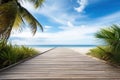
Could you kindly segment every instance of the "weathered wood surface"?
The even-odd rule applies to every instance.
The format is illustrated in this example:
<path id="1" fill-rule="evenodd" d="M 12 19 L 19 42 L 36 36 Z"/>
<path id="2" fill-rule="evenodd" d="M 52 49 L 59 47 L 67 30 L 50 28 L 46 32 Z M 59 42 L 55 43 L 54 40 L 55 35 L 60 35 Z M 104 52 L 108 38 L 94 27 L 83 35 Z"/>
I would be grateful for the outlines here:
<path id="1" fill-rule="evenodd" d="M 16 66 L 0 73 L 0 80 L 8 80 L 6 79 L 14 80 L 18 79 L 19 80 L 120 80 L 120 69 L 113 67 L 100 61 L 96 60 L 84 55 L 82 55 L 79 53 L 75 52 L 72 50 L 65 48 L 57 48 L 53 50 L 38 56 L 30 60 Z"/>

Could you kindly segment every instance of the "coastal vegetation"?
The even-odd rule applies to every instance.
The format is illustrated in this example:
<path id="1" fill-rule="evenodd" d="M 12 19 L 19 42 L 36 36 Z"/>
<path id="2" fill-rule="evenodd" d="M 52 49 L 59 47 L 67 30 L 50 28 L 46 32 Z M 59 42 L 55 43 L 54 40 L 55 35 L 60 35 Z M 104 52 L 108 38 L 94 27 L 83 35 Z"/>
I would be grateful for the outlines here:
<path id="1" fill-rule="evenodd" d="M 39 28 L 43 31 L 42 25 L 36 20 L 38 19 L 35 19 L 35 18 L 27 9 L 22 6 L 20 0 L 4 0 L 0 0 L 0 39 L 8 39 L 10 36 L 12 29 L 16 29 L 23 30 L 24 27 L 26 23 L 30 25 L 27 27 L 30 27 L 33 34 L 33 35 L 35 34 L 38 27 L 41 27 Z M 32 3 L 35 8 L 39 8 L 42 4 L 44 1 L 45 0 L 25 0 L 23 1 L 27 1 L 31 3 Z M 21 0 L 22 1 L 24 0 Z"/>
<path id="2" fill-rule="evenodd" d="M 37 54 L 38 52 L 35 50 L 34 49 L 23 46 L 21 46 L 13 45 L 4 41 L 1 41 L 0 44 L 0 68 L 3 68 L 10 65 L 18 62 L 25 59 L 33 56 Z"/>
<path id="3" fill-rule="evenodd" d="M 26 23 L 28 28 L 29 26 L 34 36 L 35 32 L 36 34 L 37 29 L 41 29 L 43 32 L 43 28 L 42 26 L 32 14 L 25 8 L 21 5 L 21 3 L 26 1 L 31 3 L 35 9 L 40 8 L 43 3 L 46 0 L 0 0 L 0 68 L 2 68 L 10 65 L 26 58 L 30 57 L 34 55 L 38 52 L 31 48 L 30 48 L 23 46 L 11 45 L 13 44 L 8 43 L 8 40 L 13 29 L 20 31 L 25 29 Z"/>
<path id="4" fill-rule="evenodd" d="M 90 53 L 89 51 L 88 55 L 92 55 L 93 56 L 107 61 L 114 64 L 120 65 L 120 26 L 118 25 L 113 25 L 107 28 L 102 29 L 98 32 L 95 34 L 95 37 L 99 40 L 100 40 L 101 43 L 101 40 L 104 46 L 98 46 L 95 48 L 90 50 Z"/>

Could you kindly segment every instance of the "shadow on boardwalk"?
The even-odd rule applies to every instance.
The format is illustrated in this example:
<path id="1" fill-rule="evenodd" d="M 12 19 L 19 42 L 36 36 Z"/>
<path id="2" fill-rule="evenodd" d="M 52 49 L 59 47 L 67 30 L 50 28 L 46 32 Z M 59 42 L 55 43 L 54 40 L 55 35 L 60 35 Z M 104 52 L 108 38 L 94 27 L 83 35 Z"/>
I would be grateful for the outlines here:
<path id="1" fill-rule="evenodd" d="M 48 52 L 38 56 L 30 60 L 16 66 L 0 73 L 0 80 L 6 80 L 8 79 L 12 80 L 14 79 L 23 80 L 21 79 L 26 80 L 120 80 L 120 69 L 113 67 L 104 63 L 91 58 L 80 54 L 80 53 L 75 52 L 72 50 L 65 48 L 57 48 Z"/>

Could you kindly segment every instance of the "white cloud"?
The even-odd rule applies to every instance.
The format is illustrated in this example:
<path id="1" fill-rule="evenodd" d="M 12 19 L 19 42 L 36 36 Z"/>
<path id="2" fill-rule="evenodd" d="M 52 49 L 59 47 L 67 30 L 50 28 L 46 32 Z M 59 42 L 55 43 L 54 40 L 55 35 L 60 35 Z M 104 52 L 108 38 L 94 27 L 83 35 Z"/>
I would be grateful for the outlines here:
<path id="1" fill-rule="evenodd" d="M 45 0 L 48 1 L 48 2 L 44 4 L 44 6 L 39 10 L 36 11 L 36 13 L 29 3 L 24 5 L 27 9 L 28 9 L 33 13 L 41 14 L 47 17 L 52 21 L 60 24 L 62 26 L 58 26 L 60 30 L 61 29 L 63 30 L 54 33 L 46 32 L 47 31 L 53 28 L 55 26 L 51 26 L 47 25 L 45 27 L 45 32 L 41 33 L 42 32 L 37 32 L 35 36 L 33 37 L 29 30 L 27 29 L 23 32 L 19 34 L 15 33 L 10 37 L 15 38 L 22 38 L 19 40 L 20 39 L 16 39 L 12 40 L 13 43 L 18 44 L 32 44 L 36 45 L 43 44 L 93 44 L 91 43 L 95 44 L 93 36 L 90 34 L 94 33 L 102 27 L 105 27 L 102 25 L 108 24 L 108 25 L 114 22 L 118 23 L 120 20 L 119 15 L 120 17 L 120 12 L 119 12 L 106 16 L 96 19 L 89 21 L 85 21 L 81 20 L 86 24 L 82 24 L 80 25 L 78 24 L 82 21 L 76 22 L 75 20 L 80 18 L 80 16 L 82 20 L 83 16 L 85 19 L 89 17 L 87 17 L 82 15 L 78 15 L 70 14 L 67 12 L 66 13 L 66 8 L 63 9 L 63 5 L 58 2 L 62 0 Z M 78 2 L 80 5 L 80 7 L 76 8 L 78 11 L 79 12 L 83 11 L 87 4 L 87 0 L 78 0 Z M 77 25 L 74 23 L 78 23 Z"/>
<path id="2" fill-rule="evenodd" d="M 52 44 L 89 44 L 93 42 L 93 36 L 88 35 L 88 34 L 95 33 L 98 28 L 92 27 L 92 28 L 88 26 L 82 27 L 78 26 L 80 27 L 75 26 L 77 27 L 74 27 L 70 29 L 68 29 L 61 31 L 53 33 L 46 32 L 42 33 L 41 32 L 35 33 L 37 34 L 33 37 L 30 32 L 31 31 L 27 30 L 23 32 L 20 34 L 16 34 L 16 33 L 11 36 L 12 38 L 16 38 L 17 37 L 23 39 L 22 41 L 18 39 L 15 39 L 11 41 L 14 42 L 14 44 L 25 44 L 29 45 L 27 44 L 32 45 L 32 44 L 36 45 L 39 44 L 37 45 L 42 44 L 49 44 L 47 45 Z M 88 40 L 91 40 L 87 42 L 86 40 L 90 39 Z M 21 41 L 21 43 L 18 42 Z"/>
<path id="3" fill-rule="evenodd" d="M 119 18 L 120 14 L 120 10 L 119 12 L 116 12 L 106 16 L 101 17 L 97 19 L 96 18 L 96 22 L 100 22 L 96 24 L 101 25 L 107 25 L 116 24 L 120 23 L 120 16 Z"/>
<path id="4" fill-rule="evenodd" d="M 77 2 L 79 5 L 79 7 L 75 7 L 74 9 L 78 12 L 83 12 L 83 11 L 87 5 L 88 1 L 86 0 L 77 0 Z"/>
<path id="5" fill-rule="evenodd" d="M 35 12 L 35 14 L 39 14 L 43 15 L 47 17 L 49 21 L 60 24 L 61 25 L 67 25 L 65 24 L 69 22 L 67 21 L 73 22 L 71 23 L 75 23 L 75 20 L 79 18 L 82 19 L 86 17 L 86 16 L 81 14 L 77 15 L 76 15 L 69 13 L 69 15 L 67 11 L 68 7 L 65 1 L 67 0 L 46 0 L 43 6 L 39 9 L 35 11 L 35 10 L 31 5 L 30 3 L 24 3 L 23 6 L 27 9 L 34 14 Z"/>
<path id="6" fill-rule="evenodd" d="M 96 32 L 102 27 L 104 27 L 103 25 L 107 24 L 110 25 L 113 20 L 113 22 L 116 21 L 116 23 L 120 22 L 120 17 L 119 19 L 120 13 L 120 12 L 118 12 L 107 16 L 101 17 L 103 18 L 96 19 L 92 21 L 91 20 L 91 24 L 85 25 L 75 26 L 72 22 L 68 21 L 67 21 L 66 25 L 65 25 L 58 27 L 62 29 L 63 30 L 58 32 L 52 33 L 46 32 L 40 33 L 42 32 L 37 32 L 35 36 L 31 36 L 33 35 L 31 34 L 29 29 L 27 29 L 23 32 L 19 34 L 19 33 L 17 34 L 15 33 L 11 35 L 11 38 L 22 38 L 19 40 L 20 39 L 15 39 L 11 41 L 15 44 L 28 44 L 26 45 L 30 44 L 29 45 L 35 44 L 33 45 L 45 44 L 43 45 L 47 44 L 45 45 L 54 44 L 96 44 L 95 39 L 94 41 L 94 36 L 92 34 Z M 46 29 L 50 29 L 53 27 L 51 26 L 45 26 Z"/>
<path id="7" fill-rule="evenodd" d="M 68 20 L 67 25 L 70 27 L 74 27 L 74 25 L 69 21 Z"/>
<path id="8" fill-rule="evenodd" d="M 66 10 L 65 6 L 63 10 L 63 6 L 66 4 L 63 5 L 58 2 L 61 0 L 57 1 L 56 1 L 52 0 L 51 3 L 52 1 L 54 2 L 50 4 L 50 3 L 48 4 L 47 2 L 44 6 L 44 7 L 41 8 L 39 12 L 38 10 L 38 13 L 46 16 L 50 19 L 50 21 L 58 23 L 64 25 L 68 22 L 68 20 L 72 22 L 74 22 L 77 17 L 78 16 L 74 15 L 68 14 L 68 12 L 66 12 Z M 49 2 L 49 1 L 48 0 L 48 2 Z M 47 9 L 47 10 L 46 11 L 46 9 Z"/>
<path id="9" fill-rule="evenodd" d="M 60 26 L 57 28 L 64 30 L 72 29 L 75 28 L 75 24 L 74 26 L 69 20 L 66 24 L 67 25 Z"/>
<path id="10" fill-rule="evenodd" d="M 53 26 L 44 26 L 44 31 L 49 31 L 52 27 Z"/>

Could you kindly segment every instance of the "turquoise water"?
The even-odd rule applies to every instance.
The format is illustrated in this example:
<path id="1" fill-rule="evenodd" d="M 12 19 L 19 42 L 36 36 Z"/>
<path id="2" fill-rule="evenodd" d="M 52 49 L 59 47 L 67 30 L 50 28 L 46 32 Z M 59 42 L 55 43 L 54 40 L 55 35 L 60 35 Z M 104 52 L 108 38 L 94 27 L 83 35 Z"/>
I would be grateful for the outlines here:
<path id="1" fill-rule="evenodd" d="M 44 48 L 51 47 L 96 47 L 96 45 L 26 45 L 26 46 L 39 48 L 41 47 L 43 48 L 46 47 Z"/>

